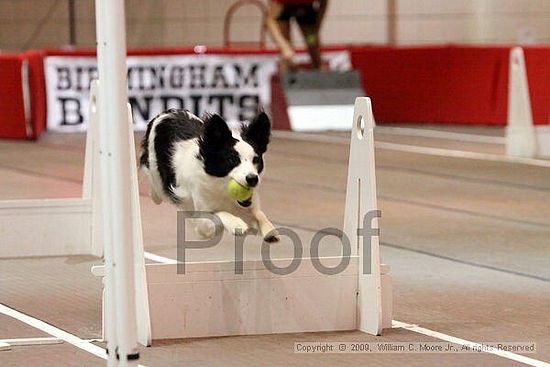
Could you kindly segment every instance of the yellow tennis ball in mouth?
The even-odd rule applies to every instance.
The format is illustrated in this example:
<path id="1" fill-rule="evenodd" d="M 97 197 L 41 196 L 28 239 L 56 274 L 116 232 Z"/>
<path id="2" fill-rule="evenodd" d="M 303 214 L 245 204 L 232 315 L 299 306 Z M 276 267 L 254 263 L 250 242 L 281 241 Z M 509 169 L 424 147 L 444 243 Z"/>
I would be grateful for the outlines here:
<path id="1" fill-rule="evenodd" d="M 252 196 L 253 192 L 252 188 L 247 187 L 242 185 L 235 180 L 234 179 L 230 179 L 227 186 L 227 191 L 229 196 L 233 199 L 241 202 L 250 199 Z"/>

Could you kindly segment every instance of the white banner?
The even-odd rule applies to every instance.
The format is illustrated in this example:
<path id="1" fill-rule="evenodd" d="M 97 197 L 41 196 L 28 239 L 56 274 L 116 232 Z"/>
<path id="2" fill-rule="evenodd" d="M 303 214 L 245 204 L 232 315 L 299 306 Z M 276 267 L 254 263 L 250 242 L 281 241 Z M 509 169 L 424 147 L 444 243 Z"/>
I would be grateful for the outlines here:
<path id="1" fill-rule="evenodd" d="M 128 91 L 136 130 L 144 130 L 148 121 L 165 110 L 171 108 L 184 108 L 200 116 L 206 112 L 220 114 L 232 125 L 251 119 L 259 107 L 268 109 L 271 103 L 271 76 L 277 69 L 278 56 L 274 55 L 204 55 L 147 56 L 128 56 L 127 61 Z M 89 90 L 91 81 L 98 76 L 95 57 L 50 56 L 45 58 L 45 69 L 47 108 L 47 127 L 48 131 L 73 132 L 85 131 L 89 105 Z M 332 51 L 323 55 L 333 70 L 350 70 L 350 64 L 348 51 Z M 305 55 L 298 55 L 297 61 L 303 60 Z"/>

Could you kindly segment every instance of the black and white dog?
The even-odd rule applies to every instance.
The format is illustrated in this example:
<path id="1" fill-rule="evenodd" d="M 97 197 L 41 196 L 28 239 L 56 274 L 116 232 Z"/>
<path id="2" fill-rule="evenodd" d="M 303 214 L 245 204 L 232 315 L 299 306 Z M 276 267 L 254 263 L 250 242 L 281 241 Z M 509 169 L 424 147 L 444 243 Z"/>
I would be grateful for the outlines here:
<path id="1" fill-rule="evenodd" d="M 180 208 L 189 207 L 217 215 L 225 229 L 232 234 L 244 233 L 251 229 L 258 229 L 266 242 L 278 241 L 278 235 L 273 225 L 260 209 L 258 193 L 254 192 L 251 199 L 241 202 L 231 199 L 227 193 L 227 182 L 232 178 L 242 185 L 249 187 L 256 187 L 264 167 L 263 157 L 270 139 L 271 123 L 267 115 L 261 111 L 249 125 L 243 125 L 239 133 L 231 131 L 225 121 L 218 115 L 209 115 L 202 119 L 185 110 L 175 110 L 171 109 L 159 115 L 149 122 L 145 136 L 142 142 L 142 151 L 140 161 L 140 168 L 149 181 L 152 200 L 159 205 L 163 200 L 171 202 Z M 195 224 L 198 234 L 206 238 L 212 237 L 215 233 L 216 228 L 213 221 L 206 219 L 197 219 Z"/>

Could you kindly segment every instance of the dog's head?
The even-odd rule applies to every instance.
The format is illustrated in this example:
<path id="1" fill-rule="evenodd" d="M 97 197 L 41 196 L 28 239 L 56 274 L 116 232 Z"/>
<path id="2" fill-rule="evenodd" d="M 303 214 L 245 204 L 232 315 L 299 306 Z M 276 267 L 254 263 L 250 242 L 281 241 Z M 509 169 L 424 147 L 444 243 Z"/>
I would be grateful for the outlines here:
<path id="1" fill-rule="evenodd" d="M 263 155 L 266 151 L 269 142 L 271 130 L 271 123 L 268 116 L 264 112 L 260 112 L 249 124 L 241 127 L 240 133 L 233 134 L 223 119 L 218 115 L 211 115 L 206 118 L 204 124 L 204 131 L 199 141 L 199 152 L 206 174 L 218 177 L 232 178 L 242 185 L 249 187 L 255 187 L 259 184 L 260 175 L 264 169 Z M 250 205 L 250 201 L 238 203 L 245 207 Z"/>

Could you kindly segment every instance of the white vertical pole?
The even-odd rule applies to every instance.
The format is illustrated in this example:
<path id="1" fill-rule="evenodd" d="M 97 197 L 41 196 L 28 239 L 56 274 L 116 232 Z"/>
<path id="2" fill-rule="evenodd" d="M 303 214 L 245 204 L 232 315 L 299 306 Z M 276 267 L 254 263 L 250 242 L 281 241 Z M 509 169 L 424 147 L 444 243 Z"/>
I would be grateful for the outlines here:
<path id="1" fill-rule="evenodd" d="M 373 136 L 374 120 L 370 99 L 366 97 L 358 97 L 355 102 L 354 118 L 351 135 L 349 162 L 344 221 L 344 233 L 349 238 L 352 248 L 352 254 L 359 256 L 358 277 L 357 324 L 359 330 L 375 335 L 380 335 L 382 331 L 381 277 L 378 228 L 378 221 L 376 216 L 367 216 L 377 210 L 377 201 Z M 361 127 L 361 118 L 364 122 Z M 369 220 L 364 220 L 366 215 Z M 358 229 L 362 229 L 359 235 Z"/>
<path id="2" fill-rule="evenodd" d="M 529 157 L 534 157 L 536 150 L 536 143 L 535 130 L 533 124 L 529 90 L 523 49 L 520 47 L 515 47 L 510 51 L 509 73 L 508 112 L 508 121 L 506 131 L 506 151 L 508 156 Z"/>
<path id="3" fill-rule="evenodd" d="M 387 25 L 387 44 L 392 46 L 397 44 L 397 0 L 387 0 L 387 19 L 386 17 Z"/>
<path id="4" fill-rule="evenodd" d="M 97 136 L 100 183 L 100 203 L 103 232 L 101 237 L 104 249 L 104 260 L 106 265 L 111 264 L 113 260 L 112 247 L 112 239 L 110 234 L 111 220 L 111 211 L 109 210 L 110 196 L 109 183 L 107 179 L 109 170 L 107 158 L 107 154 L 101 154 L 106 151 L 106 122 L 108 118 L 108 114 L 105 108 L 100 107 L 103 102 L 107 97 L 104 88 L 97 88 L 96 103 L 98 117 L 97 122 Z M 118 365 L 115 352 L 117 343 L 116 330 L 113 326 L 116 319 L 114 283 L 112 266 L 106 266 L 103 282 L 104 288 L 103 311 L 103 337 L 107 342 L 107 346 L 108 358 L 107 365 L 111 367 Z M 98 46 L 105 43 L 105 27 L 104 23 L 106 19 L 105 9 L 100 0 L 96 0 L 96 28 L 98 69 L 105 69 L 105 59 L 102 55 L 105 48 Z"/>
<path id="5" fill-rule="evenodd" d="M 108 218 L 104 223 L 106 278 L 106 308 L 109 356 L 109 365 L 131 366 L 137 363 L 134 358 L 138 356 L 136 336 L 136 319 L 134 289 L 134 248 L 132 218 L 132 199 L 130 191 L 132 172 L 135 168 L 131 165 L 130 150 L 135 148 L 129 146 L 129 128 L 127 110 L 126 47 L 124 0 L 96 0 L 97 43 L 99 80 L 99 120 L 101 167 L 101 187 L 103 207 L 101 212 Z M 119 360 L 113 361 L 115 354 Z"/>

